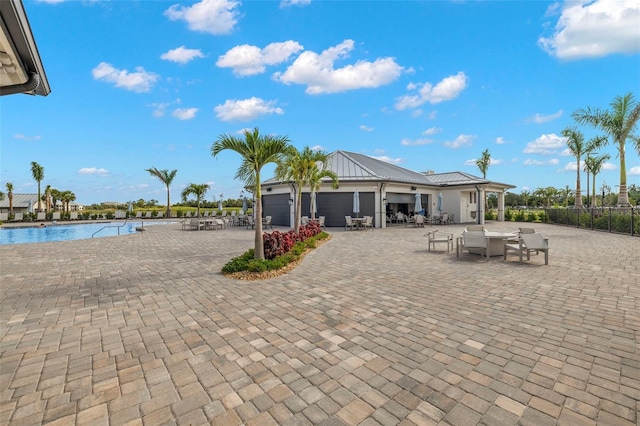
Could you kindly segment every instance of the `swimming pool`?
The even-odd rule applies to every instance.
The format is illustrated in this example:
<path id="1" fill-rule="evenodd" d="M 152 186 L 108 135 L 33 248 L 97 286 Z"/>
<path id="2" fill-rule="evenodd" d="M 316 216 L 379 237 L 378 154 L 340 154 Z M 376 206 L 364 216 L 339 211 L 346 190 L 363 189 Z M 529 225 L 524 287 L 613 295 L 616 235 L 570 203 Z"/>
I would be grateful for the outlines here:
<path id="1" fill-rule="evenodd" d="M 82 239 L 90 239 L 95 232 L 99 231 L 94 238 L 112 236 L 132 234 L 136 232 L 136 227 L 141 226 L 146 227 L 156 225 L 174 224 L 178 222 L 163 221 L 143 222 L 109 222 L 78 224 L 50 225 L 43 227 L 5 228 L 0 229 L 0 244 L 19 244 L 45 242 L 64 241 Z"/>

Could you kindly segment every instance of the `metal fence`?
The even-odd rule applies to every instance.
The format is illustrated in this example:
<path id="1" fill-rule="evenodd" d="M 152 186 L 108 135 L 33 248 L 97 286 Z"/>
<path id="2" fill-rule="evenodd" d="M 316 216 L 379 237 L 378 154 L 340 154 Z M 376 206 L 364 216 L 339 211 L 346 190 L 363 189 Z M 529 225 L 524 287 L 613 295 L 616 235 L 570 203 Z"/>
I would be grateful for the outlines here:
<path id="1" fill-rule="evenodd" d="M 636 206 L 625 208 L 621 207 L 563 208 L 545 208 L 543 222 L 589 229 L 606 231 L 615 233 L 628 234 L 632 236 L 640 236 L 640 207 Z"/>

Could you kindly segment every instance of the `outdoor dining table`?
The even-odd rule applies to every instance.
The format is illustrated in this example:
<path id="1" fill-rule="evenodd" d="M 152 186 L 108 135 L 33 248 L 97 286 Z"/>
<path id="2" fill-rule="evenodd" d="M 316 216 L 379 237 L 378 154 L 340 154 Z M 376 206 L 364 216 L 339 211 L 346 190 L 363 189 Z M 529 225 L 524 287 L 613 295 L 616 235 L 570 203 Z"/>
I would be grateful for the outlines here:
<path id="1" fill-rule="evenodd" d="M 363 229 L 363 225 L 365 221 L 365 218 L 356 217 L 352 217 L 352 221 L 356 226 L 357 229 Z"/>
<path id="2" fill-rule="evenodd" d="M 487 240 L 487 257 L 498 256 L 503 256 L 504 250 L 504 246 L 508 240 L 513 239 L 518 237 L 515 233 L 502 232 L 490 231 L 485 231 L 484 233 Z"/>

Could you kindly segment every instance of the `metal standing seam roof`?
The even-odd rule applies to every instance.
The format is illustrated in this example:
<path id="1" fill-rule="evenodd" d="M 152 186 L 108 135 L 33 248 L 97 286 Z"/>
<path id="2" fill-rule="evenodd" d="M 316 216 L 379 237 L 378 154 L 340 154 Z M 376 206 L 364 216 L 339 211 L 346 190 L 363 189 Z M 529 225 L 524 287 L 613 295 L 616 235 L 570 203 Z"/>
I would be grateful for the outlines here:
<path id="1" fill-rule="evenodd" d="M 13 208 L 27 208 L 30 200 L 33 204 L 34 208 L 36 207 L 38 195 L 36 194 L 19 194 L 13 193 Z M 5 194 L 4 199 L 0 201 L 0 208 L 9 208 L 9 197 Z"/>
<path id="2" fill-rule="evenodd" d="M 329 154 L 327 167 L 338 176 L 339 181 L 345 182 L 364 181 L 374 181 L 395 182 L 433 186 L 448 186 L 482 184 L 493 183 L 490 181 L 464 172 L 452 172 L 432 174 L 416 172 L 366 155 L 341 150 L 337 150 Z M 273 185 L 281 182 L 273 178 L 263 181 L 263 185 Z M 500 184 L 509 187 L 513 185 Z M 329 181 L 328 177 L 322 181 Z"/>

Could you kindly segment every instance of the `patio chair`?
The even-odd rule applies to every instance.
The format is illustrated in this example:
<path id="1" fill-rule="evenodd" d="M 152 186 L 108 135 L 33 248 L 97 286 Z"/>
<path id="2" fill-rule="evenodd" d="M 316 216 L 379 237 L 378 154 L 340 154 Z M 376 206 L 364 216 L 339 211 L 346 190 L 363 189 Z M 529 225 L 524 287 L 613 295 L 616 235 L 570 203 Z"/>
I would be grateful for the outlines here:
<path id="1" fill-rule="evenodd" d="M 248 216 L 247 219 L 246 224 L 246 228 L 249 229 L 249 228 L 253 229 L 255 226 L 254 220 L 253 216 Z"/>
<path id="2" fill-rule="evenodd" d="M 350 216 L 345 216 L 345 231 L 348 227 L 352 230 L 354 229 L 356 225 L 355 224 L 352 220 L 352 217 Z"/>
<path id="3" fill-rule="evenodd" d="M 365 216 L 362 225 L 365 231 L 368 227 L 369 228 L 374 231 L 373 218 L 372 216 Z"/>
<path id="4" fill-rule="evenodd" d="M 417 215 L 415 218 L 415 226 L 418 227 L 424 227 L 425 219 L 423 215 Z"/>
<path id="5" fill-rule="evenodd" d="M 326 220 L 325 216 L 319 216 L 319 224 L 320 228 L 326 230 L 325 224 L 325 220 Z"/>
<path id="6" fill-rule="evenodd" d="M 489 253 L 488 249 L 487 238 L 482 231 L 464 231 L 461 237 L 457 237 L 456 246 L 456 254 L 458 258 L 466 250 L 470 253 L 480 252 L 489 259 Z"/>
<path id="7" fill-rule="evenodd" d="M 447 213 L 442 213 L 442 214 L 439 221 L 441 225 L 442 224 L 445 225 L 449 224 L 449 214 Z"/>
<path id="8" fill-rule="evenodd" d="M 271 229 L 273 229 L 272 224 L 272 216 L 266 216 L 265 219 L 264 224 L 265 230 L 268 226 Z"/>
<path id="9" fill-rule="evenodd" d="M 466 226 L 466 231 L 485 231 L 485 229 L 483 225 L 477 224 L 470 224 Z"/>
<path id="10" fill-rule="evenodd" d="M 183 229 L 194 230 L 198 231 L 196 230 L 204 229 L 205 227 L 205 223 L 203 222 L 198 218 L 191 218 L 188 220 L 183 221 Z"/>
<path id="11" fill-rule="evenodd" d="M 428 241 L 428 251 L 430 252 L 432 248 L 435 250 L 435 245 L 438 243 L 446 243 L 447 247 L 447 254 L 453 249 L 453 234 L 447 233 L 442 232 L 438 230 L 434 230 L 424 235 Z"/>
<path id="12" fill-rule="evenodd" d="M 303 225 L 303 226 L 308 224 L 309 222 L 309 217 L 307 216 L 302 216 L 301 219 L 301 225 Z"/>
<path id="13" fill-rule="evenodd" d="M 519 257 L 519 262 L 523 264 L 523 254 L 526 253 L 528 262 L 530 259 L 530 254 L 533 250 L 537 253 L 541 251 L 545 253 L 545 265 L 548 265 L 549 257 L 549 248 L 548 239 L 542 236 L 542 234 L 536 233 L 525 233 L 521 234 L 517 245 L 513 244 L 505 244 L 503 259 L 507 260 L 508 251 L 514 251 L 518 253 Z"/>

